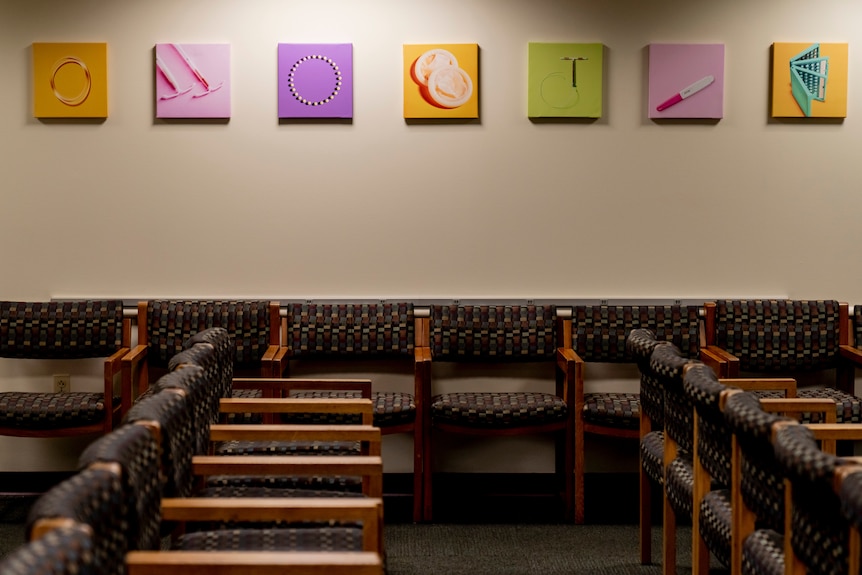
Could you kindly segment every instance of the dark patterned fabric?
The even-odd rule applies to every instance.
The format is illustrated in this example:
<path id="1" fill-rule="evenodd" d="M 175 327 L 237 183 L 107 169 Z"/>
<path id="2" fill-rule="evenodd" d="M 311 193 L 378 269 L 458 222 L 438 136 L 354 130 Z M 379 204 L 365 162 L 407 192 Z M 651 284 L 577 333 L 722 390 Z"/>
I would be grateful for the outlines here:
<path id="1" fill-rule="evenodd" d="M 333 498 L 361 498 L 365 496 L 359 491 L 354 490 L 348 491 L 341 491 L 334 489 L 315 489 L 302 487 L 290 488 L 269 487 L 258 485 L 227 485 L 207 486 L 195 495 L 201 497 L 216 497 L 220 498 L 229 497 L 270 498 L 316 498 L 320 497 Z"/>
<path id="2" fill-rule="evenodd" d="M 638 429 L 640 421 L 640 399 L 638 394 L 628 393 L 589 393 L 584 395 L 585 403 L 583 417 L 585 422 L 611 427 L 626 429 Z"/>
<path id="3" fill-rule="evenodd" d="M 231 441 L 219 442 L 214 449 L 214 454 L 219 455 L 355 455 L 361 455 L 360 442 L 350 441 L 239 441 Z"/>
<path id="4" fill-rule="evenodd" d="M 727 387 L 719 382 L 713 370 L 704 364 L 697 364 L 690 367 L 686 372 L 683 379 L 683 386 L 686 393 L 690 398 L 697 412 L 698 418 L 698 427 L 697 431 L 698 441 L 697 449 L 700 463 L 718 485 L 730 486 L 732 434 L 720 408 L 720 397 Z"/>
<path id="5" fill-rule="evenodd" d="M 216 363 L 220 368 L 216 375 L 207 371 L 208 375 L 220 381 L 219 389 L 223 398 L 231 397 L 232 384 L 234 373 L 233 367 L 234 359 L 234 340 L 226 329 L 219 327 L 214 327 L 192 335 L 184 344 L 185 350 L 174 356 L 169 362 L 168 368 L 171 372 L 181 363 L 192 363 L 200 366 L 208 370 L 211 356 L 207 349 L 210 345 L 214 350 Z"/>
<path id="6" fill-rule="evenodd" d="M 605 306 L 585 306 L 574 306 L 572 321 L 573 350 L 585 361 L 598 362 L 633 362 L 635 358 L 631 351 L 627 350 L 626 341 L 629 334 L 633 329 L 644 328 L 653 331 L 659 341 L 670 341 L 680 349 L 685 357 L 696 358 L 699 353 L 699 311 L 697 306 L 663 305 Z"/>
<path id="7" fill-rule="evenodd" d="M 160 544 L 160 520 L 161 486 L 159 475 L 159 455 L 158 446 L 152 435 L 144 426 L 134 425 L 124 425 L 101 437 L 87 447 L 79 459 L 79 470 L 97 462 L 117 462 L 122 468 L 123 491 L 127 507 L 129 520 L 127 530 L 129 549 L 158 549 Z"/>
<path id="8" fill-rule="evenodd" d="M 169 371 L 175 371 L 189 365 L 195 365 L 204 370 L 204 375 L 209 382 L 211 389 L 209 393 L 211 405 L 210 409 L 212 422 L 218 421 L 219 409 L 219 399 L 232 396 L 232 369 L 226 369 L 224 365 L 220 360 L 214 347 L 210 344 L 199 343 L 175 355 L 169 362 Z M 226 373 L 230 373 L 231 379 L 226 379 Z"/>
<path id="9" fill-rule="evenodd" d="M 373 425 L 383 428 L 391 426 L 414 423 L 416 414 L 416 403 L 413 395 L 400 392 L 374 391 L 371 397 L 373 405 Z M 284 423 L 299 424 L 361 424 L 361 416 L 352 414 L 298 413 L 296 414 L 283 414 L 281 418 Z M 361 398 L 360 391 L 297 391 L 291 397 L 324 399 L 335 398 Z"/>
<path id="10" fill-rule="evenodd" d="M 0 302 L 0 357 L 47 359 L 108 357 L 123 347 L 123 302 L 119 300 L 88 300 L 60 302 Z"/>
<path id="11" fill-rule="evenodd" d="M 855 472 L 848 475 L 843 479 L 839 495 L 840 495 L 842 510 L 845 518 L 857 529 L 862 530 L 862 473 Z"/>
<path id="12" fill-rule="evenodd" d="M 801 300 L 718 300 L 716 304 L 716 345 L 739 357 L 740 370 L 759 372 L 826 369 L 837 364 L 839 349 L 839 303 L 832 300 L 807 301 Z"/>
<path id="13" fill-rule="evenodd" d="M 168 389 L 178 389 L 184 391 L 187 395 L 188 404 L 192 406 L 192 412 L 194 435 L 193 445 L 195 454 L 205 454 L 209 452 L 209 433 L 210 425 L 213 419 L 213 412 L 217 407 L 217 391 L 201 367 L 194 365 L 187 365 L 180 369 L 170 372 L 160 378 L 151 386 L 155 393 Z"/>
<path id="14" fill-rule="evenodd" d="M 769 529 L 757 529 L 743 541 L 742 558 L 742 575 L 784 575 L 785 570 L 784 553 L 784 535 Z"/>
<path id="15" fill-rule="evenodd" d="M 228 529 L 190 533 L 180 536 L 174 546 L 174 550 L 193 551 L 356 551 L 362 551 L 362 529 L 358 527 L 341 527 L 333 526 L 316 528 L 238 529 Z"/>
<path id="16" fill-rule="evenodd" d="M 230 333 L 234 344 L 234 360 L 237 366 L 247 367 L 257 365 L 269 347 L 270 329 L 269 301 L 259 300 L 221 301 L 150 300 L 148 304 L 147 321 L 149 332 L 149 344 L 148 361 L 165 368 L 171 357 L 182 351 L 185 341 L 194 334 L 213 327 L 223 327 Z"/>
<path id="17" fill-rule="evenodd" d="M 638 328 L 631 331 L 626 340 L 627 353 L 634 359 L 640 372 L 640 387 L 639 391 L 641 410 L 651 421 L 653 430 L 661 430 L 664 426 L 664 390 L 650 367 L 650 358 L 656 346 L 668 343 L 656 339 L 654 332 L 647 329 Z"/>
<path id="18" fill-rule="evenodd" d="M 663 453 L 664 453 L 664 431 L 654 431 L 646 434 L 641 440 L 639 449 L 643 468 L 649 478 L 654 482 L 660 485 L 664 483 Z"/>
<path id="19" fill-rule="evenodd" d="M 813 398 L 822 398 L 833 399 L 836 403 L 836 423 L 858 423 L 862 422 L 862 399 L 855 396 L 834 388 L 824 387 L 806 387 L 798 390 L 797 395 L 800 398 L 810 399 Z M 802 415 L 801 421 L 804 423 L 815 423 L 822 422 L 822 415 L 819 413 L 808 413 Z"/>
<path id="20" fill-rule="evenodd" d="M 680 448 L 690 453 L 693 452 L 693 405 L 690 397 L 683 391 L 683 368 L 692 361 L 682 356 L 678 348 L 673 343 L 655 347 L 652 354 L 649 367 L 664 390 L 665 402 L 665 433 L 678 444 Z"/>
<path id="21" fill-rule="evenodd" d="M 665 488 L 668 501 L 676 514 L 681 516 L 692 517 L 694 479 L 692 457 L 688 452 L 680 452 L 676 458 L 669 463 L 665 471 Z"/>
<path id="22" fill-rule="evenodd" d="M 120 476 L 103 469 L 86 469 L 63 481 L 37 499 L 29 513 L 27 521 L 27 534 L 31 533 L 35 523 L 41 519 L 68 518 L 92 528 L 92 562 L 100 574 L 121 575 L 124 571 L 124 558 L 129 546 L 128 532 L 130 527 L 127 503 Z"/>
<path id="23" fill-rule="evenodd" d="M 792 485 L 791 545 L 800 561 L 812 572 L 832 574 L 845 573 L 848 549 L 849 525 L 841 512 L 841 502 L 833 487 L 835 469 L 843 462 L 838 458 L 820 450 L 810 430 L 801 425 L 790 425 L 780 429 L 776 435 L 775 448 L 777 458 Z"/>
<path id="24" fill-rule="evenodd" d="M 551 424 L 565 421 L 568 407 L 559 397 L 544 393 L 522 392 L 477 393 L 461 392 L 438 395 L 432 398 L 430 408 L 432 418 L 436 421 L 477 428 L 500 428 L 521 427 Z"/>
<path id="25" fill-rule="evenodd" d="M 108 575 L 108 569 L 97 561 L 96 552 L 92 537 L 82 527 L 62 527 L 51 531 L 39 539 L 18 548 L 0 561 L 0 572 L 4 575 Z"/>
<path id="26" fill-rule="evenodd" d="M 263 415 L 260 413 L 220 413 L 220 422 L 230 424 L 258 424 L 263 422 Z M 263 398 L 263 391 L 259 389 L 236 389 L 231 392 L 231 397 L 240 399 L 259 398 Z"/>
<path id="27" fill-rule="evenodd" d="M 303 489 L 362 493 L 362 477 L 350 476 L 255 476 L 233 475 L 216 475 L 207 478 L 207 494 L 213 494 L 217 491 L 210 491 L 221 489 L 222 496 L 226 495 L 226 490 L 233 490 L 237 488 L 243 488 L 247 491 L 252 488 L 287 489 Z M 229 491 L 231 493 L 237 494 L 241 491 Z"/>
<path id="28" fill-rule="evenodd" d="M 431 305 L 430 346 L 434 360 L 465 361 L 473 359 L 486 361 L 497 360 L 520 360 L 529 361 L 552 360 L 556 352 L 555 321 L 556 312 L 554 306 L 528 305 L 453 305 Z"/>
<path id="29" fill-rule="evenodd" d="M 3 392 L 0 395 L 0 426 L 4 426 L 28 429 L 54 429 L 85 426 L 104 421 L 105 416 L 104 393 L 88 392 L 54 393 Z M 119 404 L 120 398 L 114 399 Z"/>
<path id="30" fill-rule="evenodd" d="M 862 305 L 854 305 L 852 314 L 854 342 L 854 346 L 858 347 L 862 346 Z"/>
<path id="31" fill-rule="evenodd" d="M 286 343 L 292 356 L 298 358 L 321 356 L 336 358 L 348 356 L 352 358 L 397 355 L 412 355 L 414 344 L 414 305 L 408 301 L 388 303 L 354 303 L 330 304 L 294 303 L 287 306 L 287 320 Z"/>
<path id="32" fill-rule="evenodd" d="M 706 493 L 701 501 L 699 519 L 701 536 L 706 546 L 725 567 L 729 567 L 731 562 L 731 543 L 732 515 L 729 489 L 718 489 Z"/>
<path id="33" fill-rule="evenodd" d="M 163 497 L 188 497 L 191 493 L 194 480 L 192 465 L 195 444 L 194 425 L 191 408 L 185 395 L 165 391 L 153 394 L 134 404 L 124 418 L 124 423 L 132 423 L 140 421 L 153 421 L 158 422 L 161 432 L 162 467 L 165 483 L 163 490 Z"/>
<path id="34" fill-rule="evenodd" d="M 773 426 L 780 421 L 788 421 L 790 419 L 765 412 L 760 407 L 759 399 L 753 394 L 747 392 L 735 394 L 729 397 L 724 410 L 725 418 L 737 440 L 740 449 L 742 470 L 740 491 L 744 503 L 757 517 L 758 523 L 778 533 L 784 533 L 784 491 L 783 472 L 776 459 L 771 437 Z"/>

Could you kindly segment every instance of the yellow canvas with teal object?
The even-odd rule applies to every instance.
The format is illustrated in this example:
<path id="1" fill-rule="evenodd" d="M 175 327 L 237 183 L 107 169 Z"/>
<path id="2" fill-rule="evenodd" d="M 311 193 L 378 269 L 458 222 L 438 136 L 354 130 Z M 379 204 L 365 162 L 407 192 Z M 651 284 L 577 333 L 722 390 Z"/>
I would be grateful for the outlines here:
<path id="1" fill-rule="evenodd" d="M 777 42 L 772 45 L 772 117 L 800 117 L 843 118 L 847 116 L 848 88 L 848 43 L 792 42 Z"/>
<path id="2" fill-rule="evenodd" d="M 32 47 L 33 65 L 33 90 L 34 116 L 38 118 L 106 118 L 108 114 L 107 97 L 107 43 L 34 43 Z"/>

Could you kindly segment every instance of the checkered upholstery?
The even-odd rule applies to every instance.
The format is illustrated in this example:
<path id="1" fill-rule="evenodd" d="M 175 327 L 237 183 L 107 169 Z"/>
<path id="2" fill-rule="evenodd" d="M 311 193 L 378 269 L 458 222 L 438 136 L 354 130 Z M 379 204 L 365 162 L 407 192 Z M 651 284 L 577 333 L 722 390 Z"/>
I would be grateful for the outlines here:
<path id="1" fill-rule="evenodd" d="M 646 434 L 641 438 L 639 448 L 642 466 L 645 472 L 652 481 L 660 485 L 664 483 L 664 468 L 663 464 L 664 444 L 664 431 L 654 431 Z"/>
<path id="2" fill-rule="evenodd" d="M 222 327 L 228 331 L 234 343 L 234 360 L 237 368 L 246 368 L 258 366 L 263 355 L 269 347 L 270 331 L 269 301 L 259 300 L 202 301 L 164 300 L 152 300 L 148 302 L 147 319 L 149 342 L 148 361 L 157 366 L 166 367 L 171 357 L 183 350 L 185 341 L 193 335 L 212 327 Z"/>
<path id="3" fill-rule="evenodd" d="M 160 520 L 161 486 L 159 475 L 159 450 L 155 439 L 144 426 L 134 425 L 123 425 L 89 445 L 80 456 L 78 469 L 83 469 L 97 462 L 114 462 L 121 465 L 123 496 L 128 515 L 128 524 L 123 532 L 128 535 L 128 549 L 158 549 L 160 544 Z"/>
<path id="4" fill-rule="evenodd" d="M 125 554 L 130 548 L 130 539 L 126 536 L 131 527 L 127 510 L 127 502 L 120 477 L 105 469 L 85 469 L 60 483 L 38 498 L 30 510 L 27 520 L 27 532 L 29 537 L 35 524 L 42 519 L 67 518 L 90 527 L 92 533 L 88 561 L 96 573 L 111 575 L 123 575 Z M 76 552 L 85 552 L 85 548 L 71 547 L 68 551 L 71 560 Z"/>
<path id="5" fill-rule="evenodd" d="M 529 361 L 552 360 L 556 352 L 555 321 L 556 312 L 554 306 L 531 305 L 451 305 L 431 305 L 430 344 L 433 359 L 444 361 L 497 361 L 516 360 Z"/>
<path id="6" fill-rule="evenodd" d="M 232 351 L 234 346 L 233 339 L 224 328 L 217 327 L 208 329 L 193 335 L 184 343 L 184 350 L 176 354 L 169 360 L 168 368 L 171 372 L 181 365 L 189 363 L 197 365 L 205 369 L 207 377 L 212 381 L 217 382 L 217 394 L 219 398 L 231 397 L 233 374 L 233 360 Z"/>
<path id="7" fill-rule="evenodd" d="M 858 472 L 854 472 L 846 476 L 842 481 L 839 494 L 841 501 L 843 516 L 857 529 L 862 530 L 862 473 Z"/>
<path id="8" fill-rule="evenodd" d="M 731 565 L 731 541 L 732 515 L 729 489 L 716 489 L 705 494 L 700 504 L 699 523 L 701 536 L 706 546 L 725 568 Z"/>
<path id="9" fill-rule="evenodd" d="M 650 420 L 655 430 L 663 429 L 664 423 L 664 391 L 650 367 L 650 358 L 656 346 L 668 343 L 657 339 L 654 332 L 648 329 L 638 328 L 630 331 L 626 341 L 627 352 L 637 364 L 640 374 L 640 386 L 639 393 L 641 410 Z"/>
<path id="10" fill-rule="evenodd" d="M 790 425 L 780 429 L 776 434 L 775 443 L 776 456 L 786 476 L 791 482 L 793 507 L 791 544 L 796 555 L 810 572 L 825 573 L 845 573 L 848 550 L 849 525 L 841 512 L 841 502 L 833 487 L 836 468 L 844 463 L 839 458 L 820 450 L 811 431 L 801 425 Z"/>
<path id="11" fill-rule="evenodd" d="M 75 526 L 54 529 L 39 539 L 18 548 L 0 561 L 0 573 L 7 575 L 107 575 L 108 571 L 105 566 L 97 561 L 96 551 L 93 539 L 84 527 Z"/>
<path id="12" fill-rule="evenodd" d="M 683 379 L 683 388 L 695 407 L 698 417 L 698 450 L 700 462 L 717 484 L 726 486 L 730 485 L 732 432 L 720 408 L 720 397 L 727 387 L 719 382 L 714 372 L 707 365 L 697 363 L 687 370 Z"/>
<path id="13" fill-rule="evenodd" d="M 690 397 L 683 390 L 683 369 L 691 360 L 686 359 L 675 345 L 668 344 L 655 347 L 650 360 L 650 369 L 664 390 L 665 394 L 665 408 L 664 412 L 665 426 L 665 433 L 671 437 L 681 449 L 689 453 L 693 453 L 693 404 Z"/>
<path id="14" fill-rule="evenodd" d="M 10 427 L 28 429 L 57 429 L 79 427 L 93 424 L 104 420 L 106 413 L 103 393 L 95 392 L 74 392 L 61 394 L 49 392 L 0 392 L 0 427 Z M 118 405 L 121 399 L 117 397 L 114 401 Z"/>
<path id="15" fill-rule="evenodd" d="M 140 421 L 157 421 L 161 430 L 161 464 L 165 482 L 162 492 L 164 497 L 186 497 L 191 494 L 194 478 L 192 467 L 192 459 L 195 447 L 194 424 L 192 408 L 185 395 L 166 391 L 153 394 L 134 404 L 124 418 L 124 423 L 134 423 Z"/>
<path id="16" fill-rule="evenodd" d="M 330 442 L 318 441 L 233 441 L 220 442 L 213 451 L 217 455 L 346 455 L 361 455 L 361 442 L 343 441 L 334 441 Z"/>
<path id="17" fill-rule="evenodd" d="M 474 428 L 498 428 L 524 427 L 557 423 L 566 420 L 567 406 L 562 399 L 554 395 L 535 392 L 486 392 L 482 393 L 459 392 L 436 395 L 432 400 L 430 408 L 433 417 L 436 421 Z"/>
<path id="18" fill-rule="evenodd" d="M 756 372 L 817 370 L 834 367 L 839 357 L 839 303 L 832 300 L 717 300 L 716 306 L 715 344 L 739 358 L 740 370 Z"/>
<path id="19" fill-rule="evenodd" d="M 167 373 L 156 381 L 151 387 L 156 394 L 164 389 L 178 389 L 186 392 L 188 402 L 191 406 L 191 414 L 194 433 L 192 443 L 195 454 L 205 454 L 209 452 L 209 432 L 210 426 L 213 421 L 214 405 L 217 406 L 217 389 L 213 388 L 213 382 L 207 378 L 205 370 L 199 366 L 189 364 L 182 368 Z"/>
<path id="20" fill-rule="evenodd" d="M 742 556 L 742 575 L 785 575 L 784 547 L 784 538 L 782 534 L 769 529 L 757 529 L 743 541 Z"/>
<path id="21" fill-rule="evenodd" d="M 587 393 L 583 395 L 585 403 L 583 417 L 584 421 L 608 427 L 631 429 L 639 429 L 641 407 L 639 394 L 634 393 L 608 392 L 610 393 Z"/>
<path id="22" fill-rule="evenodd" d="M 670 462 L 665 470 L 664 484 L 668 501 L 676 514 L 686 517 L 692 517 L 694 479 L 692 458 L 690 452 L 680 452 L 677 457 Z"/>
<path id="23" fill-rule="evenodd" d="M 854 345 L 858 347 L 862 345 L 862 305 L 854 305 L 852 315 L 853 327 Z"/>
<path id="24" fill-rule="evenodd" d="M 315 490 L 320 491 L 354 493 L 361 495 L 362 485 L 362 478 L 353 476 L 250 476 L 228 475 L 216 475 L 207 477 L 206 490 L 201 492 L 200 496 L 239 496 L 243 494 L 258 493 L 257 489 L 264 488 L 271 490 Z"/>
<path id="25" fill-rule="evenodd" d="M 123 304 L 121 300 L 84 300 L 86 301 L 27 302 L 0 301 L 0 357 L 42 359 L 60 359 L 108 357 L 123 347 Z"/>
<path id="26" fill-rule="evenodd" d="M 192 533 L 188 533 L 179 537 L 174 546 L 173 550 L 192 551 L 320 551 L 328 552 L 362 551 L 362 527 L 349 527 L 327 526 L 322 527 L 248 529 L 225 529 Z"/>
<path id="27" fill-rule="evenodd" d="M 414 308 L 411 302 L 382 302 L 378 303 L 344 303 L 338 304 L 292 303 L 287 306 L 286 344 L 293 358 L 319 357 L 344 358 L 357 358 L 381 356 L 412 356 L 414 344 Z"/>
<path id="28" fill-rule="evenodd" d="M 373 405 L 373 425 L 382 428 L 413 423 L 416 417 L 416 402 L 412 394 L 402 392 L 380 391 L 372 391 L 371 398 Z M 342 414 L 298 413 L 296 414 L 283 414 L 281 418 L 283 422 L 294 424 L 361 424 L 361 416 L 354 414 Z M 326 399 L 355 398 L 360 398 L 362 394 L 358 391 L 297 391 L 290 396 L 300 398 L 322 398 Z"/>
<path id="29" fill-rule="evenodd" d="M 699 311 L 697 306 L 665 305 L 644 305 L 598 306 L 585 305 L 573 307 L 572 334 L 574 351 L 586 362 L 634 362 L 633 350 L 627 350 L 626 341 L 630 331 L 641 328 L 651 330 L 659 341 L 670 341 L 680 349 L 684 357 L 697 358 L 699 351 Z"/>

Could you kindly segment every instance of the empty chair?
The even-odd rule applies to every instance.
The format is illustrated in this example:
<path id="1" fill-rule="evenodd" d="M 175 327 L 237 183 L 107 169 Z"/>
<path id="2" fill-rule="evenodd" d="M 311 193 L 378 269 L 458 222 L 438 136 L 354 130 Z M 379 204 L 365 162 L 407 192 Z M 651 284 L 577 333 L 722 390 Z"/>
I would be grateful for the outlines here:
<path id="1" fill-rule="evenodd" d="M 103 387 L 98 391 L 77 391 L 60 393 L 35 391 L 12 391 L 0 393 L 0 435 L 27 437 L 59 437 L 108 432 L 120 421 L 123 411 L 131 405 L 131 391 L 128 386 L 116 387 L 114 377 L 121 373 L 121 360 L 130 350 L 130 321 L 124 320 L 122 300 L 85 300 L 80 301 L 22 302 L 0 302 L 0 357 L 37 360 L 104 358 Z"/>
<path id="2" fill-rule="evenodd" d="M 673 342 L 688 358 L 697 358 L 699 354 L 699 308 L 695 306 L 669 305 L 580 305 L 573 307 L 571 319 L 563 318 L 560 344 L 565 362 L 559 364 L 573 396 L 572 414 L 574 430 L 575 484 L 575 522 L 583 521 L 585 495 L 584 482 L 585 460 L 585 439 L 589 434 L 628 439 L 641 438 L 640 427 L 641 402 L 638 393 L 609 392 L 601 390 L 585 391 L 585 384 L 589 381 L 587 365 L 591 363 L 634 363 L 636 358 L 627 350 L 626 339 L 632 330 L 641 328 L 653 330 L 657 340 Z"/>
<path id="3" fill-rule="evenodd" d="M 97 561 L 92 533 L 88 526 L 80 524 L 50 530 L 40 538 L 33 540 L 15 550 L 0 561 L 0 573 L 7 575 L 106 575 L 110 572 Z"/>
<path id="4" fill-rule="evenodd" d="M 428 403 L 428 429 L 426 433 L 424 480 L 425 497 L 424 518 L 430 520 L 433 514 L 433 472 L 431 463 L 432 431 L 480 436 L 508 436 L 553 433 L 556 445 L 556 469 L 558 480 L 558 492 L 562 499 L 565 517 L 573 517 L 573 455 L 569 414 L 570 390 L 561 376 L 555 383 L 555 393 L 536 391 L 480 391 L 467 389 L 449 393 L 432 394 L 431 369 L 426 372 L 423 401 Z M 474 305 L 462 304 L 431 305 L 429 348 L 431 363 L 451 362 L 499 364 L 529 362 L 546 365 L 549 383 L 552 378 L 557 347 L 555 329 L 555 306 L 530 304 Z"/>

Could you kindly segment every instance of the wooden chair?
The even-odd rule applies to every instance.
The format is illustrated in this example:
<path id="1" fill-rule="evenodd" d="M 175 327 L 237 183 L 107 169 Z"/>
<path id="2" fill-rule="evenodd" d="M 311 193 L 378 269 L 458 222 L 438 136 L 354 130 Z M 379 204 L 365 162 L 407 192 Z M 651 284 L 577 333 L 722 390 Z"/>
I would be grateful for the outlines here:
<path id="1" fill-rule="evenodd" d="M 150 300 L 138 302 L 137 345 L 123 361 L 123 377 L 126 385 L 135 386 L 137 394 L 144 393 L 148 386 L 169 370 L 169 362 L 194 335 L 213 327 L 222 327 L 229 333 L 232 343 L 233 368 L 235 375 L 262 377 L 276 377 L 276 358 L 280 343 L 280 311 L 278 303 L 264 300 Z M 261 396 L 260 390 L 248 390 L 247 395 Z"/>
<path id="2" fill-rule="evenodd" d="M 780 376 L 799 379 L 810 374 L 825 377 L 834 369 L 834 380 L 825 386 L 800 386 L 797 393 L 799 398 L 831 398 L 836 402 L 838 423 L 862 423 L 862 399 L 853 395 L 854 358 L 861 355 L 851 345 L 848 304 L 830 300 L 718 300 L 705 304 L 705 336 L 708 350 L 726 360 L 729 367 L 727 378 L 737 378 L 741 375 Z M 803 421 L 816 421 L 805 415 Z"/>
<path id="3" fill-rule="evenodd" d="M 836 490 L 841 501 L 842 512 L 850 526 L 848 548 L 848 574 L 857 575 L 862 572 L 862 532 L 862 466 L 855 465 L 840 468 L 836 480 Z"/>
<path id="4" fill-rule="evenodd" d="M 470 390 L 432 395 L 431 366 L 422 385 L 423 395 L 421 402 L 428 406 L 426 417 L 424 483 L 425 496 L 424 520 L 431 520 L 433 516 L 433 471 L 431 463 L 432 432 L 440 432 L 495 437 L 552 433 L 555 439 L 558 493 L 563 503 L 564 515 L 571 521 L 573 493 L 572 485 L 573 467 L 572 433 L 569 414 L 570 394 L 562 377 L 557 379 L 555 393 L 532 391 L 476 391 Z M 450 362 L 499 364 L 529 362 L 547 365 L 550 380 L 557 351 L 555 328 L 555 306 L 524 303 L 494 305 L 458 303 L 431 306 L 429 346 L 424 353 L 434 363 Z"/>
<path id="5" fill-rule="evenodd" d="M 80 301 L 22 302 L 0 301 L 0 357 L 35 360 L 103 358 L 103 388 L 96 392 L 78 391 L 63 393 L 28 391 L 0 392 L 0 435 L 24 437 L 61 437 L 108 432 L 119 422 L 123 412 L 131 405 L 131 388 L 123 385 L 117 393 L 114 379 L 121 371 L 121 361 L 130 350 L 130 322 L 123 317 L 123 305 L 121 300 L 85 300 Z"/>
<path id="6" fill-rule="evenodd" d="M 690 305 L 580 305 L 573 308 L 571 318 L 562 318 L 559 367 L 573 395 L 575 490 L 575 522 L 583 522 L 584 509 L 585 437 L 595 435 L 628 439 L 640 439 L 641 400 L 638 393 L 624 393 L 600 391 L 586 392 L 588 363 L 635 363 L 635 358 L 626 348 L 627 337 L 634 329 L 651 329 L 657 340 L 672 342 L 689 358 L 699 358 L 699 307 Z"/>
<path id="7" fill-rule="evenodd" d="M 412 371 L 414 384 L 413 392 L 372 389 L 370 397 L 374 405 L 374 425 L 380 428 L 383 434 L 412 433 L 413 439 L 413 521 L 422 521 L 423 467 L 425 463 L 423 452 L 423 412 L 421 386 L 427 375 L 429 357 L 423 354 L 427 347 L 428 318 L 417 317 L 412 303 L 405 301 L 381 301 L 377 302 L 347 302 L 337 303 L 295 302 L 287 304 L 282 337 L 283 347 L 277 358 L 279 376 L 290 374 L 292 365 L 301 363 L 307 373 L 309 369 L 338 369 L 347 362 L 384 362 L 388 369 Z M 292 396 L 303 398 L 341 398 L 362 396 L 360 392 L 348 386 L 342 389 L 322 386 L 318 389 L 309 388 L 292 392 Z M 310 421 L 295 415 L 282 419 L 286 422 L 298 423 Z"/>
<path id="8" fill-rule="evenodd" d="M 69 526 L 53 529 L 40 538 L 19 547 L 0 560 L 0 573 L 7 575 L 107 575 L 105 570 L 99 567 L 95 562 L 94 543 L 91 529 L 86 524 L 70 524 Z"/>

